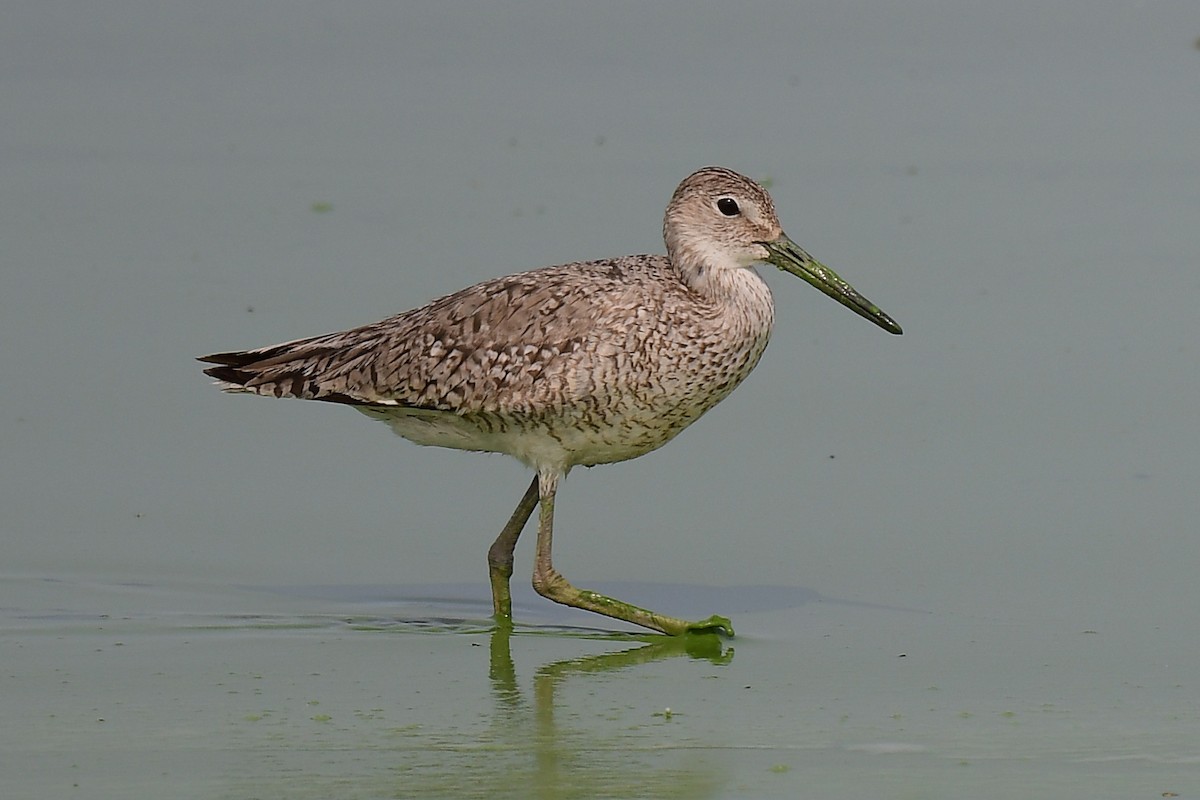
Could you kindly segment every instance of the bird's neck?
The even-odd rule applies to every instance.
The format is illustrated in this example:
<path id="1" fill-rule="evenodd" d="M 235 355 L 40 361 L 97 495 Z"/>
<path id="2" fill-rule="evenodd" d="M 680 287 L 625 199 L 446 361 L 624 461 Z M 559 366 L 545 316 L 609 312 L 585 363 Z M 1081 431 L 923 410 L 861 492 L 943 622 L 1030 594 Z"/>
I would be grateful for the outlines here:
<path id="1" fill-rule="evenodd" d="M 741 321 L 756 332 L 768 333 L 773 325 L 774 313 L 772 296 L 768 286 L 753 267 L 735 268 L 702 267 L 691 266 L 681 270 L 682 281 L 694 292 L 706 300 L 725 308 L 725 314 Z"/>

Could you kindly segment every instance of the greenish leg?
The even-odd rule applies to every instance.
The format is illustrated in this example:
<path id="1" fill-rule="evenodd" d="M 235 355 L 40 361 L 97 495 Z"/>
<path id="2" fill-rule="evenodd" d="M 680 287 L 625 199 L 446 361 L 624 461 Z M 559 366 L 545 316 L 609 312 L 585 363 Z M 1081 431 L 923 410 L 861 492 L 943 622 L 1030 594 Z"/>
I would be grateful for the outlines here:
<path id="1" fill-rule="evenodd" d="M 497 620 L 511 622 L 511 598 L 509 581 L 513 571 L 514 552 L 517 540 L 539 499 L 539 478 L 535 476 L 504 528 L 488 550 L 489 573 L 493 599 L 494 615 Z"/>
<path id="2" fill-rule="evenodd" d="M 554 501 L 559 475 L 552 473 L 540 474 L 538 483 L 540 504 L 533 586 L 539 594 L 558 603 L 590 611 L 672 635 L 680 635 L 691 632 L 717 633 L 732 637 L 734 633 L 730 619 L 715 615 L 699 622 L 690 622 L 656 613 L 592 591 L 574 588 L 552 565 L 551 551 L 552 547 Z"/>

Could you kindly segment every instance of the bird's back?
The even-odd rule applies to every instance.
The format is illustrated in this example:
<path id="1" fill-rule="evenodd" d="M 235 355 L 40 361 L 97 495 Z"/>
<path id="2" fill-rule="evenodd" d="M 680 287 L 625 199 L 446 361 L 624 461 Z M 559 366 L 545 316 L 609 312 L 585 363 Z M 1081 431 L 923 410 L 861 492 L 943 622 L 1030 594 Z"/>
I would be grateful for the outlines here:
<path id="1" fill-rule="evenodd" d="M 216 354 L 201 359 L 218 365 L 205 370 L 232 391 L 346 403 L 392 423 L 397 432 L 420 443 L 505 452 L 522 457 L 505 438 L 534 430 L 550 438 L 538 446 L 561 447 L 570 463 L 600 463 L 632 457 L 662 445 L 730 392 L 752 369 L 765 346 L 771 323 L 769 293 L 752 271 L 745 274 L 766 293 L 766 314 L 732 310 L 727 302 L 704 297 L 687 288 L 666 256 L 631 256 L 623 258 L 550 267 L 486 281 L 378 323 L 254 350 Z M 446 415 L 454 415 L 449 439 L 436 429 Z"/>

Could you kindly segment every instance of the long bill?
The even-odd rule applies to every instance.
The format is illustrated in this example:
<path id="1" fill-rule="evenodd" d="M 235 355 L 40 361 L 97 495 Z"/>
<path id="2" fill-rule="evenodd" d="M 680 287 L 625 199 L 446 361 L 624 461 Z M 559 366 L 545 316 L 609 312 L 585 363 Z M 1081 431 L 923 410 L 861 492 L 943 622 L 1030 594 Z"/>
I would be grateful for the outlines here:
<path id="1" fill-rule="evenodd" d="M 859 293 L 831 269 L 816 260 L 784 234 L 775 240 L 759 242 L 769 253 L 765 261 L 804 280 L 825 294 L 891 333 L 899 335 L 903 330 L 893 319 Z"/>

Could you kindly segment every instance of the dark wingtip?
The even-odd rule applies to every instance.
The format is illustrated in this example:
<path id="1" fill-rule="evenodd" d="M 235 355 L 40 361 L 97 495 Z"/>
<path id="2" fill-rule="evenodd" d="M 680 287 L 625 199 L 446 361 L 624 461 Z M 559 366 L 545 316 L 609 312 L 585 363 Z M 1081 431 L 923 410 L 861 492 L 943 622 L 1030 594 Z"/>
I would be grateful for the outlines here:
<path id="1" fill-rule="evenodd" d="M 243 351 L 233 351 L 213 354 L 197 357 L 196 360 L 205 363 L 210 363 L 231 366 L 243 366 L 262 357 L 260 355 L 256 355 Z"/>
<path id="2" fill-rule="evenodd" d="M 223 365 L 205 369 L 204 373 L 209 376 L 223 382 L 235 385 L 243 385 L 252 377 L 247 373 L 231 365 Z"/>
<path id="3" fill-rule="evenodd" d="M 233 351 L 213 354 L 197 357 L 199 362 L 219 365 L 202 370 L 206 375 L 231 385 L 238 386 L 245 386 L 254 376 L 252 372 L 243 369 L 259 360 L 261 355 L 243 351 Z"/>

